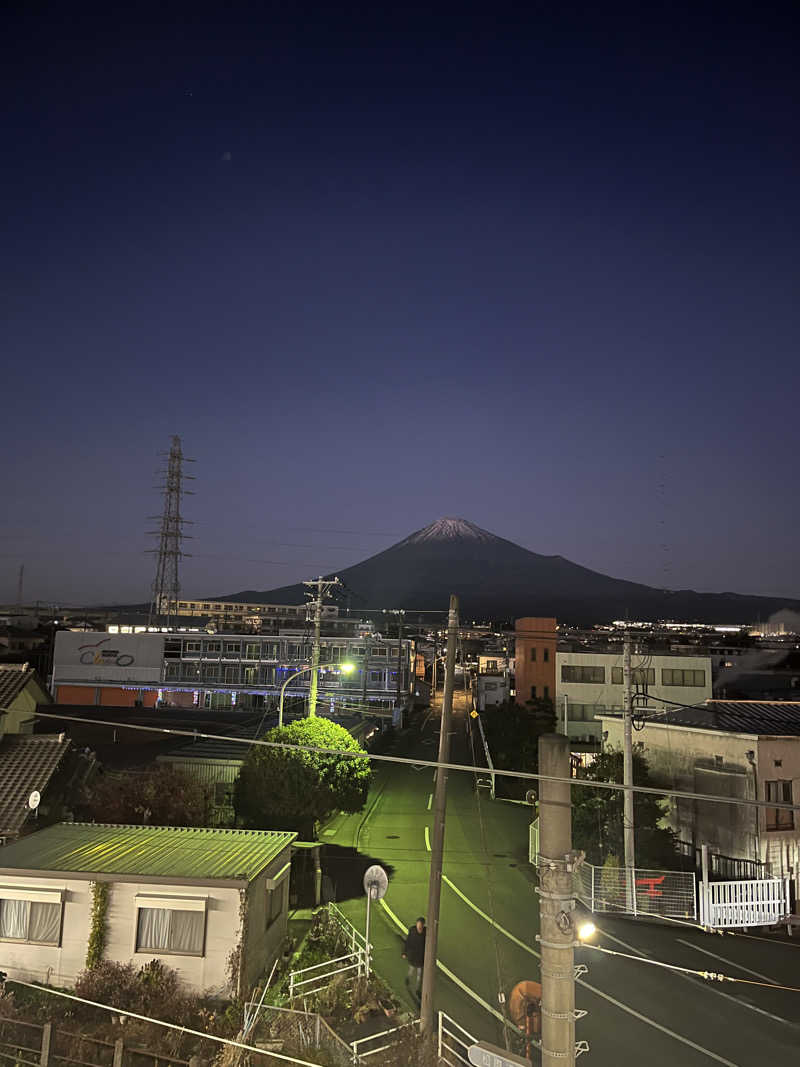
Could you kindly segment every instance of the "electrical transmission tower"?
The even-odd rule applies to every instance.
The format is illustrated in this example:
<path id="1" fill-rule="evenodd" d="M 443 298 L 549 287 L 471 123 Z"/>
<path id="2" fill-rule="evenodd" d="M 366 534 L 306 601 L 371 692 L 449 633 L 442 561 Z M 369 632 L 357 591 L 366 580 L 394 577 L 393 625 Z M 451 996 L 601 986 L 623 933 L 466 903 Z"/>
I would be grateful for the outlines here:
<path id="1" fill-rule="evenodd" d="M 312 666 L 309 693 L 309 716 L 316 716 L 316 711 L 318 684 L 318 670 L 320 658 L 320 644 L 322 609 L 323 601 L 333 588 L 341 585 L 339 578 L 325 579 L 321 576 L 316 579 L 302 582 L 310 590 L 305 594 L 310 598 L 308 608 L 309 617 L 313 625 L 312 652 Z"/>
<path id="2" fill-rule="evenodd" d="M 179 559 L 190 554 L 182 551 L 182 542 L 187 536 L 182 529 L 188 521 L 181 517 L 181 504 L 183 496 L 192 494 L 184 488 L 184 482 L 192 477 L 184 473 L 183 466 L 185 462 L 194 462 L 183 455 L 180 436 L 173 436 L 169 453 L 159 453 L 168 456 L 167 470 L 161 472 L 166 479 L 159 487 L 163 492 L 163 508 L 161 516 L 151 516 L 150 519 L 160 519 L 160 528 L 148 534 L 158 538 L 158 547 L 148 551 L 157 556 L 156 574 L 152 586 L 152 596 L 147 625 L 165 624 L 168 628 L 177 614 L 180 590 L 179 573 Z"/>

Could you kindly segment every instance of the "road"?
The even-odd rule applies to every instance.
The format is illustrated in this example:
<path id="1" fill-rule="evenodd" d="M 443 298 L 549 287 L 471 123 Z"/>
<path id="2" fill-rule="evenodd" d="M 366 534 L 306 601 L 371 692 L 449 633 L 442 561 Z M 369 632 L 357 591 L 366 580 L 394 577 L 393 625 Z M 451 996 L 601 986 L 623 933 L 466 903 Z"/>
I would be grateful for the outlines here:
<path id="1" fill-rule="evenodd" d="M 473 774 L 449 773 L 439 957 L 446 970 L 437 975 L 436 1004 L 476 1037 L 505 1045 L 501 1000 L 522 979 L 539 979 L 536 877 L 528 861 L 529 808 L 490 798 L 485 790 L 475 790 Z M 576 1006 L 588 1014 L 576 1023 L 576 1037 L 590 1042 L 588 1062 L 600 1067 L 642 1063 L 650 1067 L 749 1067 L 756 1064 L 787 1065 L 800 1062 L 800 994 L 761 986 L 716 983 L 581 947 L 575 957 L 590 968 L 576 989 Z M 340 887 L 355 849 L 362 867 L 380 861 L 390 872 L 390 887 L 373 925 L 376 970 L 399 992 L 405 987 L 401 929 L 426 912 L 433 781 L 430 767 L 381 764 L 364 813 L 342 818 L 327 830 L 325 840 L 341 847 L 340 859 L 329 858 L 328 870 Z M 598 917 L 598 947 L 691 968 L 718 972 L 755 982 L 800 986 L 800 943 L 706 934 L 695 928 Z M 398 741 L 394 754 L 436 759 L 439 719 L 431 715 L 422 731 Z M 453 761 L 471 762 L 463 709 L 453 720 Z M 365 900 L 351 888 L 340 905 L 363 930 Z"/>

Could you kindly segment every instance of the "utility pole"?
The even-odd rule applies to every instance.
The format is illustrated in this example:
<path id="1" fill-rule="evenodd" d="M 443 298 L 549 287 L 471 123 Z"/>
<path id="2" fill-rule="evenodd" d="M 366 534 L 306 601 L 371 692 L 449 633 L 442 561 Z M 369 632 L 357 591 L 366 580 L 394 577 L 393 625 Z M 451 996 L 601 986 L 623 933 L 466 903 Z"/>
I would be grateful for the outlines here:
<path id="1" fill-rule="evenodd" d="M 367 692 L 369 665 L 371 654 L 371 645 L 369 636 L 365 636 L 364 653 L 362 667 L 362 710 L 367 708 Z"/>
<path id="2" fill-rule="evenodd" d="M 17 607 L 21 607 L 23 602 L 24 574 L 24 564 L 22 564 L 19 569 L 17 591 Z"/>
<path id="3" fill-rule="evenodd" d="M 323 601 L 331 589 L 341 584 L 339 578 L 327 579 L 320 576 L 316 579 L 302 582 L 310 590 L 306 595 L 311 598 L 308 606 L 313 624 L 311 675 L 309 690 L 309 717 L 315 717 L 316 711 L 318 684 L 318 670 L 320 658 L 320 644 L 322 609 Z"/>
<path id="4" fill-rule="evenodd" d="M 431 688 L 431 704 L 435 701 L 437 682 L 437 666 L 438 644 L 438 632 L 434 632 L 433 643 L 432 683 Z"/>
<path id="5" fill-rule="evenodd" d="M 383 609 L 385 614 L 397 616 L 398 624 L 398 645 L 396 669 L 396 683 L 395 704 L 396 708 L 400 706 L 401 686 L 402 642 L 403 621 L 403 617 L 405 613 L 403 609 Z"/>
<path id="6" fill-rule="evenodd" d="M 431 859 L 427 919 L 427 931 L 422 982 L 420 1024 L 422 1032 L 432 1034 L 434 1029 L 434 1010 L 433 997 L 435 984 L 445 824 L 448 770 L 443 765 L 449 763 L 450 751 L 450 729 L 455 677 L 456 644 L 458 632 L 458 598 L 451 594 L 449 608 L 444 687 L 442 706 L 434 802 L 434 820 L 431 849 Z"/>
<path id="7" fill-rule="evenodd" d="M 635 912 L 635 840 L 633 780 L 632 726 L 633 696 L 631 662 L 631 639 L 629 631 L 626 626 L 624 633 L 623 654 L 623 728 L 624 746 L 623 783 L 626 787 L 623 799 L 624 858 L 626 890 L 626 906 L 629 913 Z"/>
<path id="8" fill-rule="evenodd" d="M 548 781 L 543 778 L 540 782 L 539 813 L 539 854 L 538 858 L 541 964 L 542 1067 L 575 1067 L 575 999 L 574 946 L 576 939 L 572 877 L 574 862 L 571 834 L 571 798 L 569 781 Z M 560 734 L 545 734 L 538 739 L 540 775 L 563 779 L 570 778 L 570 751 L 568 738 Z"/>

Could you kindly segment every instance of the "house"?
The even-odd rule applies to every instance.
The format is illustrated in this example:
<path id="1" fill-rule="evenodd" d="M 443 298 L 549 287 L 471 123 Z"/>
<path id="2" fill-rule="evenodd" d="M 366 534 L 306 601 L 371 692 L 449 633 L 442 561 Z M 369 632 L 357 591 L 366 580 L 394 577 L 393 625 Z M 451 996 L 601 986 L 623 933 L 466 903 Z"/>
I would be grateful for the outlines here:
<path id="1" fill-rule="evenodd" d="M 94 769 L 95 763 L 92 755 L 79 752 L 63 734 L 45 735 L 10 735 L 0 739 L 0 845 L 5 843 L 41 825 L 64 818 L 78 794 L 81 786 Z"/>
<path id="2" fill-rule="evenodd" d="M 39 705 L 52 703 L 52 699 L 42 678 L 26 663 L 0 665 L 0 709 L 2 713 L 0 720 L 0 733 L 5 734 L 32 733 L 35 713 Z"/>
<path id="3" fill-rule="evenodd" d="M 476 679 L 475 698 L 477 710 L 481 712 L 490 707 L 504 703 L 509 698 L 509 680 L 507 675 L 501 672 L 492 674 L 484 673 L 478 674 Z"/>
<path id="4" fill-rule="evenodd" d="M 677 790 L 725 797 L 800 804 L 800 702 L 707 701 L 694 707 L 675 708 L 646 719 L 634 738 L 649 762 L 653 783 Z M 723 856 L 766 864 L 772 875 L 797 874 L 800 863 L 800 811 L 672 798 L 669 819 L 679 839 L 697 848 L 704 843 Z M 601 715 L 605 746 L 621 750 L 624 726 L 619 715 Z"/>
<path id="5" fill-rule="evenodd" d="M 291 844 L 297 835 L 285 832 L 72 823 L 59 823 L 0 849 L 0 933 L 3 967 L 10 977 L 72 987 L 85 964 L 95 905 L 102 910 L 105 933 L 104 959 L 142 965 L 155 958 L 176 970 L 189 989 L 214 995 L 245 994 L 277 957 L 286 933 Z M 95 886 L 108 885 L 105 905 Z"/>

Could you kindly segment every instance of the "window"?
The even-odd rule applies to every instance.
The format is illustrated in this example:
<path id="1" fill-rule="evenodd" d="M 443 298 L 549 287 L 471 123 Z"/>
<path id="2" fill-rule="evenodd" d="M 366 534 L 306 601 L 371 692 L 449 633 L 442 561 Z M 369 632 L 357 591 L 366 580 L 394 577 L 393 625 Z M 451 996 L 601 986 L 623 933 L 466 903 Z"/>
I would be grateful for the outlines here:
<path id="1" fill-rule="evenodd" d="M 530 661 L 532 662 L 536 662 L 537 657 L 536 652 L 537 651 L 535 647 L 531 647 L 530 650 Z"/>
<path id="2" fill-rule="evenodd" d="M 586 666 L 562 665 L 561 672 L 561 678 L 562 682 L 569 682 L 589 684 L 605 684 L 605 668 L 602 666 Z"/>
<path id="3" fill-rule="evenodd" d="M 247 643 L 245 646 L 245 659 L 258 659 L 260 651 L 260 643 Z"/>
<path id="4" fill-rule="evenodd" d="M 184 652 L 189 653 L 197 653 L 201 651 L 202 646 L 200 641 L 187 641 L 184 646 Z"/>
<path id="5" fill-rule="evenodd" d="M 239 681 L 239 666 L 224 666 L 224 676 L 223 681 L 226 683 L 235 683 Z"/>
<path id="6" fill-rule="evenodd" d="M 767 831 L 790 830 L 794 829 L 794 812 L 786 809 L 766 808 L 766 827 Z M 765 782 L 765 800 L 780 803 L 792 803 L 792 780 L 773 780 Z"/>
<path id="7" fill-rule="evenodd" d="M 382 682 L 383 678 L 382 672 L 378 671 L 370 671 L 370 681 L 378 683 Z"/>
<path id="8" fill-rule="evenodd" d="M 637 667 L 631 669 L 631 676 L 632 684 L 637 685 L 655 685 L 656 679 L 655 668 L 649 668 Z M 619 685 L 623 684 L 623 667 L 611 667 L 612 674 L 611 678 L 612 684 Z"/>
<path id="9" fill-rule="evenodd" d="M 535 685 L 531 687 L 530 699 L 536 699 L 537 697 L 537 688 Z"/>
<path id="10" fill-rule="evenodd" d="M 252 685 L 256 684 L 258 675 L 258 667 L 246 667 L 243 672 L 244 676 L 243 680 L 245 684 Z"/>
<path id="11" fill-rule="evenodd" d="M 202 907 L 184 910 L 172 906 L 171 900 L 167 907 L 138 907 L 136 952 L 160 951 L 168 953 L 200 956 L 204 955 L 205 907 L 203 900 L 198 902 Z M 154 904 L 159 898 L 153 898 Z"/>
<path id="12" fill-rule="evenodd" d="M 486 671 L 493 671 L 498 669 L 498 660 L 488 660 L 486 664 Z"/>
<path id="13" fill-rule="evenodd" d="M 549 686 L 544 686 L 543 689 L 543 693 L 544 699 L 549 699 L 550 697 L 550 690 Z"/>
<path id="14" fill-rule="evenodd" d="M 205 652 L 208 654 L 219 654 L 221 651 L 221 643 L 217 641 L 207 642 L 205 646 Z"/>
<path id="15" fill-rule="evenodd" d="M 377 646 L 372 649 L 371 654 L 374 657 L 387 657 L 387 648 L 384 646 Z"/>
<path id="16" fill-rule="evenodd" d="M 283 904 L 284 883 L 280 883 L 275 889 L 267 890 L 268 897 L 267 904 L 267 926 L 269 926 L 282 915 Z"/>
<path id="17" fill-rule="evenodd" d="M 670 686 L 700 687 L 705 685 L 705 670 L 701 669 L 668 669 L 662 669 L 662 685 Z"/>
<path id="18" fill-rule="evenodd" d="M 224 646 L 224 651 L 226 656 L 231 655 L 240 655 L 241 651 L 241 647 L 240 643 L 234 643 L 226 642 Z"/>
<path id="19" fill-rule="evenodd" d="M 570 701 L 567 706 L 568 721 L 585 722 L 591 722 L 595 721 L 595 716 L 604 712 L 606 708 L 602 705 L 574 703 Z"/>
<path id="20" fill-rule="evenodd" d="M 61 918 L 62 906 L 59 898 L 52 901 L 10 898 L 2 897 L 0 901 L 0 939 L 20 941 L 41 944 L 60 945 Z"/>
<path id="21" fill-rule="evenodd" d="M 543 648 L 543 662 L 550 662 L 550 652 L 549 648 Z"/>
<path id="22" fill-rule="evenodd" d="M 205 662 L 202 666 L 202 680 L 205 682 L 215 682 L 219 681 L 220 668 L 218 664 L 207 664 Z"/>
<path id="23" fill-rule="evenodd" d="M 204 611 L 208 611 L 212 608 L 210 604 L 204 604 L 203 603 L 202 608 Z"/>

